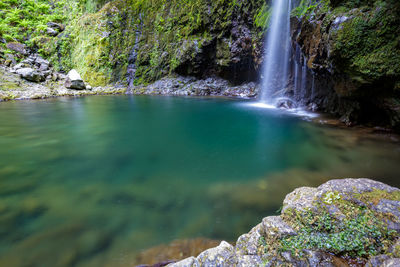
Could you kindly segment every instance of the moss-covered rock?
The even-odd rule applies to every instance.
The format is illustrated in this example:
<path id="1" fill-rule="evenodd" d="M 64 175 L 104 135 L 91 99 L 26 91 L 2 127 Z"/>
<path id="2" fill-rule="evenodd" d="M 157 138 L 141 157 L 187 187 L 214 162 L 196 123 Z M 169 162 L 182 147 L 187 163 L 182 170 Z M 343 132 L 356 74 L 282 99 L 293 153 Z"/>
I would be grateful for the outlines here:
<path id="1" fill-rule="evenodd" d="M 281 215 L 264 218 L 262 222 L 256 226 L 248 233 L 241 236 L 238 240 L 235 248 L 221 245 L 209 251 L 207 260 L 203 257 L 191 258 L 188 262 L 183 261 L 171 266 L 202 266 L 204 262 L 221 264 L 225 263 L 241 266 L 251 266 L 255 263 L 259 266 L 346 266 L 355 265 L 382 266 L 398 262 L 398 251 L 400 232 L 400 190 L 370 179 L 343 179 L 332 180 L 316 188 L 303 187 L 297 189 L 286 197 Z"/>
<path id="2" fill-rule="evenodd" d="M 383 126 L 400 128 L 399 107 L 393 99 L 399 99 L 400 95 L 397 89 L 400 78 L 400 31 L 399 24 L 400 2 L 391 0 L 349 1 L 329 1 L 323 0 L 314 2 L 303 12 L 297 12 L 292 20 L 293 40 L 300 45 L 301 49 L 307 60 L 307 66 L 313 73 L 315 80 L 315 91 L 314 98 L 309 102 L 317 103 L 321 109 L 327 111 L 341 115 L 346 122 L 373 122 Z"/>

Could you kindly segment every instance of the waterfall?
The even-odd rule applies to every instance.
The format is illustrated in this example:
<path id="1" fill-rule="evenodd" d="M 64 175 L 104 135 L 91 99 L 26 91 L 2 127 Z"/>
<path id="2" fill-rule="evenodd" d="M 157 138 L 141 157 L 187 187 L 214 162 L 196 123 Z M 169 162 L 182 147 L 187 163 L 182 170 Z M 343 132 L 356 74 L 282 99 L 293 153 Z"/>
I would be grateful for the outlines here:
<path id="1" fill-rule="evenodd" d="M 260 100 L 265 103 L 272 104 L 276 98 L 283 95 L 288 84 L 289 65 L 290 55 L 290 22 L 291 0 L 272 0 L 272 13 L 268 31 L 266 37 L 265 43 L 264 62 L 262 70 L 262 91 Z"/>

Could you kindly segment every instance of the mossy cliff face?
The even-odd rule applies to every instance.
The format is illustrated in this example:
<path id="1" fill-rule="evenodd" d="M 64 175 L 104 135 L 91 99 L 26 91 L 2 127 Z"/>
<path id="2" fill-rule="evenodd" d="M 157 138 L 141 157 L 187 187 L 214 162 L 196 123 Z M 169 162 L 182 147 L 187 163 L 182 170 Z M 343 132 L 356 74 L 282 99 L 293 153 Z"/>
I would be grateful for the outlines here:
<path id="1" fill-rule="evenodd" d="M 260 52 L 261 45 L 262 27 L 256 26 L 254 22 L 263 6 L 263 0 L 242 1 L 238 0 L 224 0 L 212 1 L 198 0 L 192 1 L 174 0 L 172 1 L 153 1 L 142 6 L 142 29 L 137 58 L 137 83 L 153 81 L 171 73 L 201 77 L 216 74 L 232 81 L 242 81 L 256 79 L 256 72 L 258 65 L 257 59 Z"/>
<path id="2" fill-rule="evenodd" d="M 310 101 L 319 105 L 321 109 L 341 115 L 344 121 L 349 123 L 356 122 L 374 122 L 382 125 L 396 128 L 400 128 L 400 93 L 399 89 L 400 79 L 400 16 L 400 2 L 392 0 L 383 1 L 379 0 L 359 1 L 322 0 L 316 2 L 298 17 L 292 17 L 292 33 L 293 41 L 299 45 L 307 61 L 307 65 L 314 73 L 316 94 Z"/>
<path id="3" fill-rule="evenodd" d="M 134 73 L 136 85 L 149 83 L 171 74 L 177 74 L 204 77 L 215 74 L 234 82 L 239 82 L 258 79 L 257 73 L 260 63 L 263 30 L 268 19 L 268 7 L 263 0 L 242 1 L 238 0 L 223 0 L 213 1 L 199 0 L 191 1 L 179 0 L 167 1 L 163 0 L 147 1 L 139 0 L 117 1 L 105 3 L 81 3 L 81 8 L 90 7 L 79 16 L 68 23 L 65 32 L 56 39 L 45 43 L 47 54 L 58 68 L 66 70 L 76 68 L 89 83 L 96 86 L 111 83 L 128 84 L 129 76 Z"/>
<path id="4" fill-rule="evenodd" d="M 281 215 L 266 217 L 248 233 L 239 237 L 235 247 L 223 241 L 218 247 L 204 251 L 197 258 L 192 257 L 168 266 L 207 266 L 211 265 L 230 266 L 375 266 L 396 266 L 400 263 L 399 254 L 400 234 L 400 190 L 370 179 L 344 179 L 329 181 L 317 188 L 305 187 L 299 188 L 286 196 Z"/>

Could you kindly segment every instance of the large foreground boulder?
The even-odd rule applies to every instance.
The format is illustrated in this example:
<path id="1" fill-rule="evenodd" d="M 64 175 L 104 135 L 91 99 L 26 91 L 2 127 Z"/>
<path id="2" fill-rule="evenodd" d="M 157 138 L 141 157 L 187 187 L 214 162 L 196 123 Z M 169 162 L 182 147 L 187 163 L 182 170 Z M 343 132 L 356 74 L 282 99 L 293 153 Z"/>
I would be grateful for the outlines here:
<path id="1" fill-rule="evenodd" d="M 71 89 L 83 90 L 86 89 L 86 86 L 79 73 L 74 69 L 72 69 L 67 75 L 67 77 L 65 83 L 65 87 Z"/>
<path id="2" fill-rule="evenodd" d="M 286 196 L 281 215 L 267 217 L 248 233 L 240 236 L 235 247 L 223 241 L 219 246 L 206 250 L 196 257 L 192 257 L 167 266 L 319 266 L 353 266 L 356 262 L 358 266 L 396 266 L 400 261 L 400 190 L 382 183 L 367 179 L 341 179 L 330 181 L 316 188 L 305 187 L 299 188 Z"/>

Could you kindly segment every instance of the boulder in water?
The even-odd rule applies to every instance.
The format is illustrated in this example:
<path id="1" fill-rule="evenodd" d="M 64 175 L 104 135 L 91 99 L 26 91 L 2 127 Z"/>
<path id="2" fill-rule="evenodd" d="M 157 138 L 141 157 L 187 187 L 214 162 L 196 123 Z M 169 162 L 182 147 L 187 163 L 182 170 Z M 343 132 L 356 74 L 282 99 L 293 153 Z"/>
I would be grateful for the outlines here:
<path id="1" fill-rule="evenodd" d="M 283 99 L 279 99 L 276 105 L 279 108 L 286 109 L 290 109 L 295 108 L 295 103 L 291 100 L 287 98 L 281 98 Z"/>
<path id="2" fill-rule="evenodd" d="M 74 69 L 72 69 L 67 75 L 67 77 L 65 83 L 65 87 L 71 89 L 83 90 L 86 89 L 86 86 L 79 73 Z"/>

